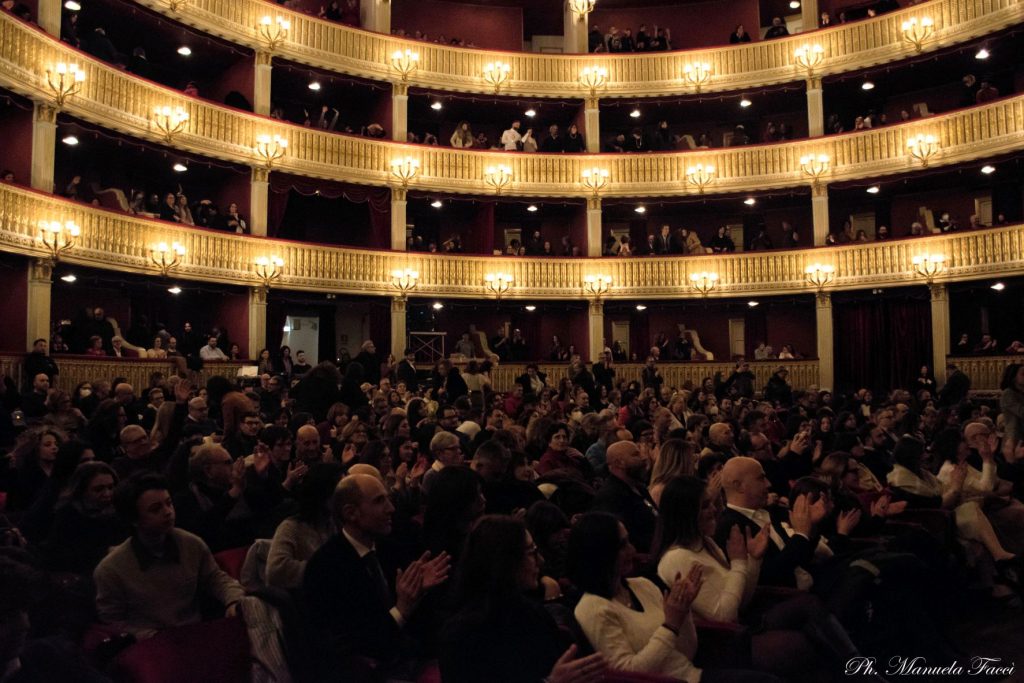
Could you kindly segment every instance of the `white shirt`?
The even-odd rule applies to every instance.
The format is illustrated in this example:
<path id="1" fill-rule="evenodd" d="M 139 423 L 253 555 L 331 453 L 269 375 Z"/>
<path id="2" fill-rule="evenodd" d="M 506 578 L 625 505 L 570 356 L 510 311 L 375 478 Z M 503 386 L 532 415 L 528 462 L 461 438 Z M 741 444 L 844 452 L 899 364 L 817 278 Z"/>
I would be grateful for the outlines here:
<path id="1" fill-rule="evenodd" d="M 749 557 L 743 560 L 732 560 L 729 567 L 724 566 L 705 546 L 697 550 L 673 545 L 664 555 L 658 565 L 658 575 L 668 586 L 673 583 L 677 575 L 687 576 L 695 563 L 703 567 L 703 586 L 693 603 L 692 608 L 701 618 L 734 623 L 738 622 L 739 610 L 750 601 L 758 583 L 761 561 Z M 725 553 L 710 539 L 705 539 L 705 543 L 711 545 L 725 559 Z"/>
<path id="2" fill-rule="evenodd" d="M 523 138 L 517 129 L 509 128 L 502 133 L 501 142 L 505 151 L 518 151 L 518 144 Z"/>
<path id="3" fill-rule="evenodd" d="M 204 360 L 227 360 L 226 354 L 219 348 L 206 345 L 200 349 L 200 358 Z"/>
<path id="4" fill-rule="evenodd" d="M 359 558 L 361 559 L 371 552 L 375 551 L 375 547 L 367 547 L 348 533 L 346 529 L 342 528 L 342 534 L 355 550 Z M 388 611 L 399 627 L 404 626 L 405 618 L 395 605 Z"/>
<path id="5" fill-rule="evenodd" d="M 779 550 L 784 550 L 785 542 L 771 523 L 769 511 L 762 509 L 754 510 L 727 503 L 728 507 L 738 512 L 757 524 L 759 529 L 768 523 L 770 538 Z M 813 577 L 808 571 L 799 566 L 794 569 L 794 573 L 796 585 L 799 590 L 809 590 L 813 585 Z M 788 525 L 784 524 L 784 528 L 789 536 L 793 536 L 796 532 L 791 529 Z M 831 556 L 831 550 L 827 551 Z M 816 548 L 815 554 L 819 553 Z"/>

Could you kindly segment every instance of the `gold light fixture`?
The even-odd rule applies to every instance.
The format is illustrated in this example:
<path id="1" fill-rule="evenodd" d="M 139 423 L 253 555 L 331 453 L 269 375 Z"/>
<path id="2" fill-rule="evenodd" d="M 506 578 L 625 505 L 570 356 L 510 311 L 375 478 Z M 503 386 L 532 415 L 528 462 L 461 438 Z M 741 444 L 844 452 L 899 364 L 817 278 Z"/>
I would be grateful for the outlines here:
<path id="1" fill-rule="evenodd" d="M 392 160 L 391 165 L 391 175 L 399 181 L 403 187 L 408 186 L 408 183 L 418 175 L 420 167 L 420 161 L 410 156 L 397 158 Z"/>
<path id="2" fill-rule="evenodd" d="M 797 48 L 794 52 L 794 57 L 797 64 L 807 71 L 808 78 L 812 77 L 814 69 L 822 63 L 824 59 L 824 49 L 822 45 L 817 43 L 812 44 L 806 43 Z"/>
<path id="3" fill-rule="evenodd" d="M 81 233 L 80 227 L 72 221 L 40 221 L 41 234 L 40 238 L 42 243 L 49 252 L 49 258 L 54 263 L 58 262 L 61 255 L 74 247 L 77 239 Z"/>
<path id="4" fill-rule="evenodd" d="M 691 287 L 702 295 L 702 297 L 707 297 L 710 292 L 715 289 L 719 280 L 719 274 L 716 272 L 701 272 L 690 274 L 690 281 Z"/>
<path id="5" fill-rule="evenodd" d="M 419 52 L 409 49 L 397 50 L 391 54 L 390 64 L 393 69 L 400 74 L 403 82 L 408 80 L 408 78 L 418 67 L 420 56 Z"/>
<path id="6" fill-rule="evenodd" d="M 595 167 L 584 169 L 581 173 L 581 183 L 592 192 L 595 197 L 599 195 L 600 191 L 607 185 L 609 177 L 609 170 L 602 168 Z"/>
<path id="7" fill-rule="evenodd" d="M 598 91 L 602 89 L 607 85 L 608 79 L 608 72 L 605 67 L 593 66 L 587 66 L 582 69 L 579 76 L 580 85 L 589 91 L 590 97 L 596 97 Z"/>
<path id="8" fill-rule="evenodd" d="M 584 277 L 582 287 L 584 295 L 594 299 L 598 300 L 610 290 L 610 286 L 613 278 L 610 275 L 598 274 L 596 275 L 588 275 Z"/>
<path id="9" fill-rule="evenodd" d="M 183 257 L 186 253 L 186 248 L 176 241 L 169 245 L 165 242 L 161 242 L 150 249 L 150 258 L 153 263 L 161 272 L 161 276 L 166 277 L 171 270 L 179 266 Z"/>
<path id="10" fill-rule="evenodd" d="M 806 176 L 812 179 L 814 186 L 818 186 L 822 177 L 830 171 L 830 157 L 826 154 L 810 154 L 801 156 L 800 161 L 801 172 Z"/>
<path id="11" fill-rule="evenodd" d="M 697 188 L 699 194 L 703 194 L 707 186 L 713 182 L 716 176 L 716 167 L 712 164 L 699 163 L 687 168 L 686 175 L 687 182 Z"/>
<path id="12" fill-rule="evenodd" d="M 493 86 L 496 94 L 498 93 L 503 85 L 509 80 L 511 68 L 510 64 L 499 61 L 486 63 L 482 73 L 484 81 Z"/>
<path id="13" fill-rule="evenodd" d="M 85 72 L 75 63 L 57 62 L 53 68 L 46 70 L 47 84 L 53 94 L 57 107 L 62 107 L 68 98 L 80 92 L 83 83 L 85 79 Z"/>
<path id="14" fill-rule="evenodd" d="M 815 287 L 819 293 L 827 286 L 833 282 L 835 278 L 835 267 L 830 264 L 813 263 L 805 268 L 805 281 L 810 285 Z"/>
<path id="15" fill-rule="evenodd" d="M 262 134 L 257 137 L 257 141 L 254 150 L 256 158 L 262 162 L 267 169 L 271 169 L 276 161 L 280 160 L 285 154 L 288 147 L 288 142 L 287 138 L 276 134 L 272 136 L 268 134 Z"/>
<path id="16" fill-rule="evenodd" d="M 284 265 L 284 260 L 277 256 L 260 257 L 255 260 L 254 266 L 257 277 L 262 281 L 262 285 L 265 289 L 269 289 L 273 283 L 279 279 L 283 273 Z"/>
<path id="17" fill-rule="evenodd" d="M 912 17 L 902 22 L 901 26 L 901 30 L 904 40 L 912 44 L 917 52 L 921 52 L 925 41 L 934 33 L 934 21 L 929 17 L 923 17 L 919 19 L 916 17 Z"/>
<path id="18" fill-rule="evenodd" d="M 700 93 L 702 86 L 706 84 L 710 79 L 712 72 L 712 67 L 710 63 L 704 62 L 697 62 L 688 64 L 683 67 L 683 79 L 690 85 L 694 87 L 696 93 Z"/>
<path id="19" fill-rule="evenodd" d="M 927 252 L 912 258 L 912 264 L 917 275 L 925 278 L 927 283 L 931 284 L 935 276 L 942 272 L 944 269 L 945 256 L 941 254 L 929 254 Z"/>
<path id="20" fill-rule="evenodd" d="M 190 117 L 188 112 L 183 108 L 179 106 L 173 108 L 169 106 L 164 106 L 160 107 L 156 107 L 151 122 L 153 127 L 162 134 L 166 142 L 171 142 L 174 136 L 181 132 L 184 128 Z"/>
<path id="21" fill-rule="evenodd" d="M 589 14 L 593 11 L 596 4 L 596 0 L 568 0 L 568 7 L 575 16 L 577 21 L 583 22 Z"/>
<path id="22" fill-rule="evenodd" d="M 496 273 L 487 273 L 484 277 L 484 286 L 489 292 L 495 295 L 498 300 L 503 295 L 508 292 L 513 281 L 513 276 L 508 273 L 498 272 Z"/>
<path id="23" fill-rule="evenodd" d="M 407 299 L 409 293 L 415 289 L 418 284 L 419 272 L 408 268 L 392 271 L 391 285 L 399 292 L 399 297 L 403 300 Z"/>
<path id="24" fill-rule="evenodd" d="M 927 167 L 930 159 L 938 153 L 939 149 L 939 144 L 937 138 L 933 135 L 919 133 L 908 138 L 907 145 L 908 153 L 915 159 L 921 162 L 923 167 Z"/>
<path id="25" fill-rule="evenodd" d="M 263 39 L 266 44 L 267 50 L 274 51 L 288 36 L 291 26 L 290 20 L 280 15 L 273 17 L 269 15 L 263 15 L 257 28 L 259 36 Z"/>
<path id="26" fill-rule="evenodd" d="M 510 184 L 512 177 L 512 172 L 511 168 L 503 164 L 499 164 L 494 166 L 489 166 L 485 169 L 484 178 L 484 182 L 489 186 L 495 190 L 495 193 L 500 195 L 501 191 Z"/>

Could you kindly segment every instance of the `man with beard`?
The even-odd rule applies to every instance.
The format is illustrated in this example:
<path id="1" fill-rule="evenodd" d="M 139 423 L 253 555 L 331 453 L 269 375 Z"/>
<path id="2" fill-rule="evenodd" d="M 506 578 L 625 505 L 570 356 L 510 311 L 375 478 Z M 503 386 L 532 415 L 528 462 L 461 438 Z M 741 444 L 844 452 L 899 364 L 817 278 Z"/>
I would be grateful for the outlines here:
<path id="1" fill-rule="evenodd" d="M 629 533 L 629 538 L 639 553 L 649 553 L 657 519 L 657 508 L 646 487 L 648 461 L 643 457 L 637 445 L 631 441 L 619 441 L 607 447 L 607 469 L 609 476 L 595 497 L 593 509 L 614 514 L 621 520 Z"/>

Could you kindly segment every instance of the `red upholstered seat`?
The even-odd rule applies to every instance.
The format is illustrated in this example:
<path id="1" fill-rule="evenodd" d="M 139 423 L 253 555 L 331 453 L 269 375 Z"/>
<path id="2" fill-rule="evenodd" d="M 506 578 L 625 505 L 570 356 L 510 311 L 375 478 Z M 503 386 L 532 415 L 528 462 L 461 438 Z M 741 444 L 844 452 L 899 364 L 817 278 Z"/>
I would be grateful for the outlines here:
<path id="1" fill-rule="evenodd" d="M 223 571 L 236 580 L 240 580 L 241 570 L 245 561 L 249 548 L 248 546 L 245 547 L 235 548 L 222 551 L 214 554 L 214 558 L 218 565 Z"/>
<path id="2" fill-rule="evenodd" d="M 239 618 L 226 618 L 163 631 L 151 638 L 132 645 L 119 654 L 114 661 L 115 679 L 129 683 L 198 683 L 204 681 L 215 681 L 219 683 L 246 683 L 251 680 L 250 646 L 245 623 Z"/>

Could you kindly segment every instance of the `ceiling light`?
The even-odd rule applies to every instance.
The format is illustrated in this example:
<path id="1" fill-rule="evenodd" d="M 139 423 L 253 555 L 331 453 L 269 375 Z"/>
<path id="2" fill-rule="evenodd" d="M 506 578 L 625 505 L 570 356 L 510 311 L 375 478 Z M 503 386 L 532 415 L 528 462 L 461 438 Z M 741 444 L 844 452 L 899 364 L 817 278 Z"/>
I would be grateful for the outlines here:
<path id="1" fill-rule="evenodd" d="M 291 326 L 287 324 L 285 324 L 282 328 L 282 332 L 286 333 L 290 333 L 292 330 Z"/>
<path id="2" fill-rule="evenodd" d="M 982 174 L 989 175 L 996 171 L 995 167 L 991 165 L 985 165 L 980 169 Z"/>
<path id="3" fill-rule="evenodd" d="M 752 197 L 748 197 L 750 198 L 745 199 L 743 203 L 748 206 L 752 206 L 756 204 L 756 199 Z"/>
<path id="4" fill-rule="evenodd" d="M 861 86 L 862 90 L 869 91 L 875 89 L 875 84 L 871 81 L 868 80 L 863 82 Z"/>
<path id="5" fill-rule="evenodd" d="M 647 306 L 642 304 L 638 304 L 637 306 L 636 304 L 636 310 L 641 312 L 646 310 Z"/>
<path id="6" fill-rule="evenodd" d="M 525 310 L 529 312 L 533 312 L 537 309 L 535 305 L 527 305 L 526 307 L 525 305 Z"/>
<path id="7" fill-rule="evenodd" d="M 537 206 L 532 204 L 527 207 L 527 211 L 532 212 L 536 212 L 539 210 Z"/>
<path id="8" fill-rule="evenodd" d="M 72 135 L 68 135 L 62 139 L 62 142 L 67 145 L 72 146 L 79 144 L 79 140 L 76 136 Z"/>
<path id="9" fill-rule="evenodd" d="M 984 48 L 982 48 L 976 53 L 975 58 L 979 60 L 985 60 L 990 56 L 990 52 Z"/>
<path id="10" fill-rule="evenodd" d="M 185 172 L 188 170 L 187 166 L 179 162 L 173 165 L 172 168 L 175 172 Z"/>
<path id="11" fill-rule="evenodd" d="M 789 4 L 790 9 L 791 9 L 795 10 L 800 8 L 801 4 L 799 0 L 792 0 Z"/>
<path id="12" fill-rule="evenodd" d="M 191 49 L 187 46 L 182 46 L 177 49 L 177 52 L 179 55 L 187 57 L 191 55 L 192 53 Z"/>
<path id="13" fill-rule="evenodd" d="M 880 191 L 880 187 L 876 185 L 874 185 L 867 188 L 866 192 L 870 194 L 878 194 Z"/>
<path id="14" fill-rule="evenodd" d="M 81 4 L 73 0 L 67 0 L 64 4 L 65 9 L 72 11 L 77 11 L 81 10 Z"/>
<path id="15" fill-rule="evenodd" d="M 634 211 L 639 214 L 645 214 L 647 210 L 645 206 L 642 205 L 635 207 Z"/>
<path id="16" fill-rule="evenodd" d="M 176 295 L 180 294 L 182 290 L 179 286 L 176 285 L 171 287 L 167 290 L 170 294 Z"/>
<path id="17" fill-rule="evenodd" d="M 638 118 L 642 115 L 641 114 L 640 110 L 637 108 L 632 111 L 629 114 L 631 118 Z"/>
<path id="18" fill-rule="evenodd" d="M 1005 288 L 1005 284 L 1001 282 L 998 282 L 992 285 L 991 286 L 991 290 L 992 289 L 996 291 L 1003 291 Z"/>
<path id="19" fill-rule="evenodd" d="M 432 207 L 436 209 L 438 208 L 442 208 L 443 204 L 444 203 L 440 200 L 434 200 L 431 204 Z"/>
<path id="20" fill-rule="evenodd" d="M 744 98 L 739 101 L 739 106 L 743 108 L 747 108 L 751 106 L 752 102 L 748 99 Z"/>
<path id="21" fill-rule="evenodd" d="M 321 84 L 317 81 L 311 81 L 308 85 L 308 89 L 309 89 L 313 91 L 319 91 L 321 88 Z"/>
<path id="22" fill-rule="evenodd" d="M 435 102 L 431 104 L 431 109 L 436 110 L 434 111 L 439 111 L 443 108 L 443 104 L 439 101 L 435 101 Z"/>
<path id="23" fill-rule="evenodd" d="M 748 307 L 753 308 L 758 306 L 759 302 L 755 300 L 752 300 L 747 302 Z"/>
<path id="24" fill-rule="evenodd" d="M 77 279 L 77 277 L 73 274 L 68 274 L 66 275 L 61 277 L 60 279 L 65 282 L 70 283 L 74 283 Z"/>
<path id="25" fill-rule="evenodd" d="M 432 307 L 436 312 L 444 308 L 443 304 L 439 302 L 435 302 L 432 306 Z"/>
<path id="26" fill-rule="evenodd" d="M 532 108 L 525 111 L 525 116 L 532 118 L 536 116 L 536 111 Z"/>

